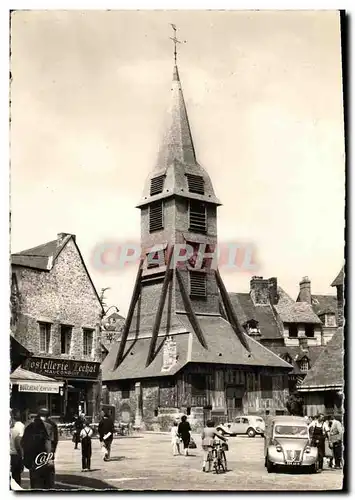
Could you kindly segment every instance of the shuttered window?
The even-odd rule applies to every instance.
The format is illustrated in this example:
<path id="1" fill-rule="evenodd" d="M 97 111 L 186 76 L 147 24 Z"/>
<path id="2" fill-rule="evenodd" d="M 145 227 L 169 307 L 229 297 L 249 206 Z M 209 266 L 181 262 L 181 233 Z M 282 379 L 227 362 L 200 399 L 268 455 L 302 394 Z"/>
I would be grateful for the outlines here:
<path id="1" fill-rule="evenodd" d="M 61 353 L 64 354 L 70 354 L 71 347 L 72 333 L 72 327 L 64 325 L 61 325 Z"/>
<path id="2" fill-rule="evenodd" d="M 162 229 L 163 229 L 163 204 L 161 201 L 150 205 L 149 210 L 149 231 L 152 232 Z"/>
<path id="3" fill-rule="evenodd" d="M 50 353 L 50 348 L 51 328 L 51 324 L 47 323 L 41 323 L 39 324 L 40 332 L 40 352 Z"/>
<path id="4" fill-rule="evenodd" d="M 151 179 L 150 194 L 151 196 L 162 193 L 164 184 L 165 175 L 161 175 Z"/>
<path id="5" fill-rule="evenodd" d="M 198 201 L 190 200 L 189 213 L 189 230 L 196 232 L 206 233 L 207 229 L 207 223 L 206 208 L 205 204 Z"/>
<path id="6" fill-rule="evenodd" d="M 204 180 L 202 176 L 195 175 L 191 174 L 186 174 L 188 185 L 189 192 L 199 194 L 204 194 Z"/>
<path id="7" fill-rule="evenodd" d="M 207 295 L 206 278 L 206 274 L 201 272 L 197 272 L 191 271 L 190 274 L 190 296 L 193 297 L 206 297 Z"/>

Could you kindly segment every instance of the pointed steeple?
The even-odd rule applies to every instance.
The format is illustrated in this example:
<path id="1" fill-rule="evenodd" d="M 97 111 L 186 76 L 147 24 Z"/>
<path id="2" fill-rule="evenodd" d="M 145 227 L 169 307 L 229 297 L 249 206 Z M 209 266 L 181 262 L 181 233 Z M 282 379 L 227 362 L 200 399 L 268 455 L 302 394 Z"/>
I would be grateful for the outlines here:
<path id="1" fill-rule="evenodd" d="M 160 145 L 156 169 L 160 170 L 167 167 L 175 160 L 186 165 L 196 165 L 196 159 L 192 136 L 187 113 L 181 84 L 177 65 L 174 66 L 171 94 L 170 107 L 168 111 L 168 120 L 165 127 L 165 132 L 162 141 Z"/>

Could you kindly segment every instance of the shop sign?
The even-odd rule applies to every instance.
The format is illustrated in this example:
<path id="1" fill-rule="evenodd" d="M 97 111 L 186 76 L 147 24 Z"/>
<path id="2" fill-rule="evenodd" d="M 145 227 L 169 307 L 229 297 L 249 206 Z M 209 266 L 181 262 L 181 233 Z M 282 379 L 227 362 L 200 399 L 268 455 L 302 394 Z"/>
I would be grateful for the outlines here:
<path id="1" fill-rule="evenodd" d="M 22 366 L 24 369 L 43 375 L 50 377 L 77 378 L 84 378 L 95 379 L 98 377 L 100 368 L 100 363 L 82 361 L 47 358 L 32 357 L 26 359 Z"/>
<path id="2" fill-rule="evenodd" d="M 20 383 L 18 384 L 18 388 L 19 392 L 23 392 L 44 393 L 58 393 L 59 391 L 59 387 L 58 383 L 48 383 L 33 382 L 29 383 Z"/>

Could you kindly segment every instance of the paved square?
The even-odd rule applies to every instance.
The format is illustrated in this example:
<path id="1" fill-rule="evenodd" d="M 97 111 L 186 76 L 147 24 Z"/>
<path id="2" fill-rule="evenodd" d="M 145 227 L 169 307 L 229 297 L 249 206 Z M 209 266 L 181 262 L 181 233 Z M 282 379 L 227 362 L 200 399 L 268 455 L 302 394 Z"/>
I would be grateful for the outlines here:
<path id="1" fill-rule="evenodd" d="M 81 472 L 81 450 L 74 450 L 72 441 L 59 441 L 56 459 L 56 488 L 61 489 L 83 489 L 87 488 L 104 489 L 109 488 L 129 490 L 273 490 L 338 490 L 342 488 L 343 475 L 342 471 L 327 469 L 315 475 L 302 473 L 274 473 L 268 474 L 264 466 L 263 451 L 263 438 L 238 437 L 229 439 L 229 451 L 227 452 L 228 470 L 226 474 L 202 473 L 202 453 L 200 435 L 193 435 L 198 446 L 196 450 L 190 450 L 191 456 L 172 456 L 170 440 L 170 434 L 146 433 L 132 436 L 115 438 L 112 447 L 112 461 L 103 462 L 99 440 L 93 439 L 92 472 Z M 29 488 L 28 471 L 23 474 L 23 488 Z"/>

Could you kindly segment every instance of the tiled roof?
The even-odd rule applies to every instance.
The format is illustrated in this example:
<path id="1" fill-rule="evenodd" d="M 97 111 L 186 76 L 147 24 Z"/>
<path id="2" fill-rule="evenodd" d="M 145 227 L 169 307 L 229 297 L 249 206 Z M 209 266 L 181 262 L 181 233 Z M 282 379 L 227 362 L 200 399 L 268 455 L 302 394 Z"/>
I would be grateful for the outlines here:
<path id="1" fill-rule="evenodd" d="M 292 360 L 293 369 L 289 374 L 300 374 L 305 373 L 300 370 L 298 362 L 305 356 L 309 359 L 310 367 L 311 368 L 313 367 L 324 348 L 324 346 L 309 346 L 307 350 L 302 350 L 301 346 L 275 346 L 271 349 L 283 359 L 288 354 Z"/>
<path id="2" fill-rule="evenodd" d="M 318 316 L 324 314 L 329 314 L 331 313 L 336 314 L 337 310 L 337 300 L 336 296 L 330 295 L 312 295 L 312 306 L 314 311 Z"/>
<path id="3" fill-rule="evenodd" d="M 314 390 L 317 388 L 323 389 L 332 388 L 342 388 L 344 384 L 344 363 L 343 358 L 344 354 L 343 337 L 343 328 L 338 328 L 338 329 L 332 338 L 324 348 L 315 364 L 308 373 L 301 386 L 300 385 L 300 390 Z"/>
<path id="4" fill-rule="evenodd" d="M 343 285 L 344 279 L 344 266 L 343 266 L 339 273 L 332 283 L 331 286 L 336 286 Z"/>
<path id="5" fill-rule="evenodd" d="M 248 320 L 253 319 L 259 323 L 259 326 L 261 335 L 261 339 L 265 338 L 266 339 L 283 338 L 283 327 L 278 321 L 277 315 L 271 305 L 266 305 L 258 306 L 254 305 L 253 301 L 249 293 L 230 293 L 229 295 L 233 306 L 241 324 L 244 325 Z"/>
<path id="6" fill-rule="evenodd" d="M 58 240 L 54 240 L 44 244 L 19 252 L 11 255 L 11 264 L 16 265 L 33 268 L 41 270 L 50 270 L 54 261 L 71 237 L 71 235 L 67 235 L 58 245 Z"/>
<path id="7" fill-rule="evenodd" d="M 114 372 L 113 368 L 119 348 L 119 343 L 114 344 L 102 364 L 102 379 L 105 381 L 123 379 L 141 378 L 171 375 L 178 371 L 189 362 L 227 364 L 251 366 L 271 366 L 289 370 L 291 366 L 268 349 L 252 339 L 245 336 L 251 351 L 251 355 L 243 346 L 229 323 L 219 316 L 197 316 L 207 345 L 205 349 L 198 340 L 186 315 L 177 313 L 179 323 L 185 326 L 186 332 L 172 335 L 177 345 L 178 360 L 169 371 L 163 371 L 163 353 L 162 348 L 165 336 L 158 337 L 156 356 L 149 366 L 145 367 L 150 345 L 151 338 L 140 338 L 128 341 L 126 345 L 124 359 Z"/>
<path id="8" fill-rule="evenodd" d="M 296 302 L 280 287 L 278 287 L 279 300 L 278 303 L 275 307 L 279 315 L 281 320 L 285 323 L 306 323 L 319 324 L 322 322 L 320 320 L 313 310 L 311 305 L 305 302 Z"/>
<path id="9" fill-rule="evenodd" d="M 19 367 L 12 373 L 10 377 L 11 381 L 19 380 L 28 381 L 56 381 L 55 379 L 42 375 L 26 370 L 20 367 Z"/>

